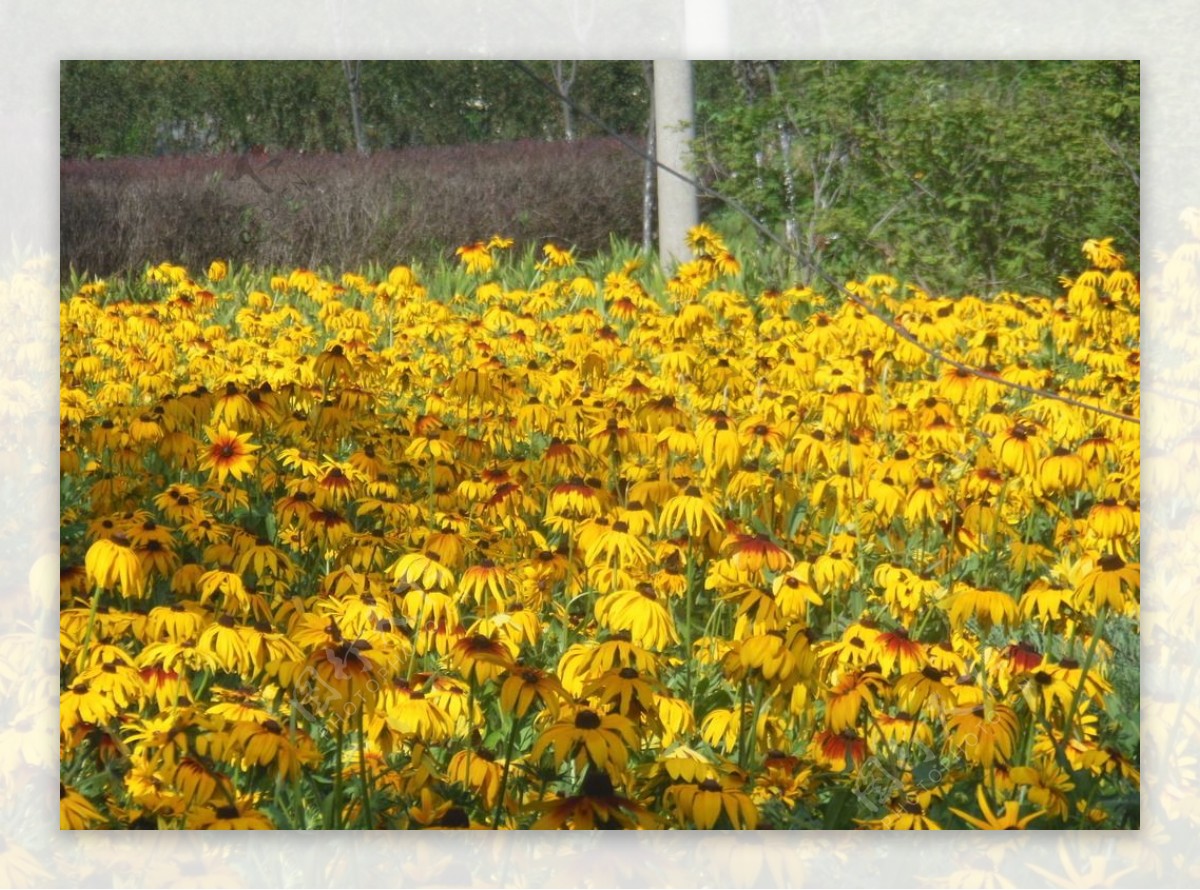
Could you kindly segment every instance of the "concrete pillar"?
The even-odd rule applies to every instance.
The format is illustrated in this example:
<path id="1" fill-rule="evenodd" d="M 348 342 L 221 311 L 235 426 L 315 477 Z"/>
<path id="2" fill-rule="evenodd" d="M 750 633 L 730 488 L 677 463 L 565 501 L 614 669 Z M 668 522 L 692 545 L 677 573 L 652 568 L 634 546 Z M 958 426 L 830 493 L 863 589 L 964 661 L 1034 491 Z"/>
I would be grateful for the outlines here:
<path id="1" fill-rule="evenodd" d="M 690 177 L 694 175 L 691 165 L 690 141 L 694 138 L 692 73 L 690 61 L 654 61 L 654 93 L 656 156 L 659 162 Z M 686 244 L 686 232 L 699 223 L 698 198 L 693 186 L 660 167 L 657 173 L 659 252 L 664 270 L 669 272 L 678 262 L 689 259 L 691 254 Z"/>

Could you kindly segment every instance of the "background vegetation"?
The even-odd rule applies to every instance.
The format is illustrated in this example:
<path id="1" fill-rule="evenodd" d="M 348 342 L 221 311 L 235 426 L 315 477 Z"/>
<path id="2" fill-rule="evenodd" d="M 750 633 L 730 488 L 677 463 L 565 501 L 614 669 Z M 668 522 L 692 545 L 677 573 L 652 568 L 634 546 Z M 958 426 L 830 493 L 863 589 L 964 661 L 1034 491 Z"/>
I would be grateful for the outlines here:
<path id="1" fill-rule="evenodd" d="M 502 232 L 523 242 L 558 241 L 591 252 L 608 247 L 612 235 L 633 240 L 640 234 L 641 176 L 639 161 L 610 138 L 573 142 L 524 141 L 489 145 L 424 147 L 379 152 L 371 156 L 283 153 L 254 155 L 63 162 L 60 229 L 64 272 L 130 275 L 169 256 L 198 269 L 220 258 L 259 268 L 339 266 L 358 268 L 374 263 L 416 258 L 429 265 L 452 258 L 455 247 Z"/>
<path id="2" fill-rule="evenodd" d="M 1079 235 L 1114 236 L 1136 257 L 1139 245 L 1139 67 L 1137 62 L 793 62 L 696 62 L 696 170 L 706 185 L 737 200 L 796 248 L 798 266 L 781 249 L 759 285 L 773 286 L 814 279 L 814 257 L 835 279 L 871 269 L 925 281 L 934 290 L 992 293 L 1007 288 L 1050 292 L 1056 276 L 1076 267 Z M 64 62 L 62 69 L 61 150 L 64 159 L 197 155 L 258 158 L 261 165 L 280 152 L 350 153 L 359 145 L 373 153 L 423 146 L 592 139 L 605 130 L 507 62 L 362 62 L 355 69 L 361 134 L 357 140 L 347 70 L 341 62 Z M 102 275 L 172 258 L 224 256 L 249 263 L 270 259 L 259 236 L 243 237 L 246 195 L 174 182 L 170 166 L 144 165 L 113 176 L 109 162 L 63 168 L 63 266 Z M 353 266 L 368 256 L 383 262 L 429 259 L 431 237 L 410 237 L 396 208 L 406 206 L 446 243 L 462 241 L 461 207 L 480 201 L 479 176 L 502 180 L 528 163 L 531 182 L 541 182 L 544 158 L 520 142 L 506 150 L 452 156 L 470 176 L 441 171 L 440 200 L 417 204 L 384 165 L 352 160 L 336 165 L 358 173 L 337 179 L 338 199 L 363 224 L 361 238 L 328 244 L 304 234 L 317 211 L 276 213 L 269 231 L 272 249 L 298 248 L 288 261 Z M 648 66 L 641 62 L 542 62 L 531 63 L 547 84 L 556 84 L 617 133 L 643 139 L 650 109 Z M 591 170 L 567 166 L 560 175 L 580 177 L 581 194 L 565 203 L 562 189 L 537 187 L 531 201 L 490 206 L 498 227 L 513 231 L 504 215 L 510 205 L 557 223 L 528 232 L 591 247 L 592 230 L 575 226 L 576 207 L 596 193 Z M 601 174 L 624 199 L 604 202 L 609 233 L 632 238 L 641 230 L 642 204 L 627 191 L 640 183 L 636 156 Z M 732 234 L 739 250 L 768 247 L 744 220 L 720 201 L 708 200 L 704 216 Z M 109 228 L 118 222 L 130 233 L 99 255 L 79 234 Z M 586 154 L 555 156 L 558 163 L 589 162 Z"/>

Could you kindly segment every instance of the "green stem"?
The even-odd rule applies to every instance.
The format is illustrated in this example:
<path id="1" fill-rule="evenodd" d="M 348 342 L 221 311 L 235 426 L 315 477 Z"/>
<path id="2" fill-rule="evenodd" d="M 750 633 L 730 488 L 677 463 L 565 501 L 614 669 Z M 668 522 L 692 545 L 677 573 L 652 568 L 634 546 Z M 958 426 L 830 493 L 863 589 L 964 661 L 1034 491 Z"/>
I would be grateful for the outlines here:
<path id="1" fill-rule="evenodd" d="M 473 751 L 470 735 L 468 735 L 464 770 L 465 776 L 464 787 L 470 790 L 471 776 L 471 763 Z M 474 673 L 469 681 L 468 702 L 468 719 L 473 725 L 474 721 L 475 699 L 475 684 Z"/>
<path id="2" fill-rule="evenodd" d="M 359 707 L 356 717 L 358 740 L 358 752 L 360 763 L 360 777 L 362 785 L 363 812 L 365 821 L 365 828 L 370 829 L 374 827 L 371 804 L 370 785 L 365 754 L 365 738 L 363 708 Z"/>
<path id="3" fill-rule="evenodd" d="M 504 752 L 504 764 L 498 791 L 497 799 L 493 814 L 492 829 L 496 831 L 500 826 L 500 816 L 504 803 L 507 784 L 510 771 L 512 750 L 520 723 L 520 720 L 514 713 Z"/>
<path id="4" fill-rule="evenodd" d="M 332 791 L 330 801 L 330 812 L 328 822 L 330 829 L 339 830 L 341 804 L 340 803 L 341 791 L 342 751 L 344 736 L 344 718 L 338 716 L 335 740 L 335 759 Z"/>
<path id="5" fill-rule="evenodd" d="M 564 580 L 563 597 L 564 606 L 560 645 L 560 653 L 565 652 L 568 648 L 570 637 L 570 613 L 569 606 L 575 571 L 574 557 L 575 547 L 575 531 L 571 528 L 568 532 L 568 563 Z"/>
<path id="6" fill-rule="evenodd" d="M 685 678 L 689 701 L 693 708 L 695 704 L 693 700 L 694 691 L 693 682 L 693 645 L 694 639 L 692 622 L 693 606 L 695 594 L 695 572 L 694 543 L 689 535 L 686 572 L 684 646 Z"/>
<path id="7" fill-rule="evenodd" d="M 746 727 L 745 712 L 745 707 L 748 684 L 748 675 L 744 675 L 739 686 L 738 707 L 737 761 L 739 768 L 744 768 L 745 758 L 744 740 Z"/>
<path id="8" fill-rule="evenodd" d="M 1102 605 L 1098 613 L 1095 626 L 1093 630 L 1093 635 L 1081 666 L 1081 673 L 1078 685 L 1074 691 L 1064 726 L 1064 744 L 1070 741 L 1072 735 L 1075 713 L 1080 701 L 1101 635 L 1108 611 L 1107 605 Z"/>
<path id="9" fill-rule="evenodd" d="M 1092 785 L 1082 811 L 1078 827 L 1079 830 L 1083 830 L 1086 826 L 1090 811 L 1093 804 L 1102 779 L 1100 776 L 1095 776 L 1092 781 Z"/>
<path id="10" fill-rule="evenodd" d="M 301 790 L 301 769 L 296 769 L 293 776 L 291 789 L 293 798 L 293 804 L 299 816 L 299 827 L 307 830 L 307 814 Z M 294 749 L 296 745 L 296 733 L 297 709 L 294 700 L 289 707 L 289 743 Z"/>
<path id="11" fill-rule="evenodd" d="M 422 598 L 418 613 L 413 635 L 413 648 L 406 671 L 405 678 L 406 682 L 411 682 L 418 655 L 417 650 L 422 630 L 422 623 L 424 619 L 426 602 L 426 595 L 422 593 Z"/>
<path id="12" fill-rule="evenodd" d="M 87 652 L 87 648 L 90 643 L 94 630 L 100 595 L 101 595 L 101 589 L 98 585 L 93 592 L 85 633 L 79 649 L 80 655 L 86 660 L 82 668 L 87 668 L 86 658 Z"/>

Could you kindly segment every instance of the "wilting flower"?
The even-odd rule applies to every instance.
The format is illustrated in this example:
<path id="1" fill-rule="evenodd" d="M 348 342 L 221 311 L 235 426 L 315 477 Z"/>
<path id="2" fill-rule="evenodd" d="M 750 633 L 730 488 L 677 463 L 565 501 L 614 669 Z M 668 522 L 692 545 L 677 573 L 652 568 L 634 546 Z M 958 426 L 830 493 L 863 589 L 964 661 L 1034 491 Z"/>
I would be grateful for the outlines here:
<path id="1" fill-rule="evenodd" d="M 85 567 L 89 583 L 104 589 L 115 590 L 119 587 L 124 595 L 130 597 L 140 597 L 144 589 L 144 575 L 141 561 L 130 545 L 129 540 L 122 535 L 117 535 L 112 538 L 101 538 L 90 546 L 85 557 Z"/>
<path id="2" fill-rule="evenodd" d="M 708 531 L 723 531 L 724 521 L 712 501 L 704 496 L 697 485 L 689 485 L 683 493 L 667 501 L 660 517 L 659 528 L 661 533 L 668 534 L 674 531 L 682 524 L 692 538 L 698 538 Z"/>
<path id="3" fill-rule="evenodd" d="M 678 642 L 678 636 L 670 609 L 665 597 L 656 593 L 654 585 L 648 582 L 642 582 L 634 589 L 618 590 L 597 599 L 595 608 L 596 620 L 614 632 L 627 631 L 636 644 L 652 650 L 662 650 Z"/>
<path id="4" fill-rule="evenodd" d="M 947 611 L 951 624 L 956 628 L 961 628 L 969 618 L 974 617 L 986 628 L 996 624 L 1010 626 L 1016 622 L 1018 615 L 1016 600 L 1004 592 L 997 590 L 977 588 L 963 582 L 956 582 L 943 604 Z"/>

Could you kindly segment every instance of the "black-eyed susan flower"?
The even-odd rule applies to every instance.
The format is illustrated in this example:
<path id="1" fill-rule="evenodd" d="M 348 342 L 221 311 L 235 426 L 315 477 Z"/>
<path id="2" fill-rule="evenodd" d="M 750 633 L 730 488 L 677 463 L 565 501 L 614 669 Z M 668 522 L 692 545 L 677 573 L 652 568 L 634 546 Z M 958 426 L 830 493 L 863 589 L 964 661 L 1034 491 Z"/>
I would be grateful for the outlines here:
<path id="1" fill-rule="evenodd" d="M 611 712 L 623 715 L 640 724 L 648 717 L 653 720 L 657 715 L 656 694 L 664 689 L 652 675 L 644 675 L 633 667 L 625 667 L 608 671 L 586 684 L 583 689 L 583 697 L 596 702 L 598 708 L 609 707 Z"/>
<path id="2" fill-rule="evenodd" d="M 969 761 L 988 768 L 998 762 L 1010 762 L 1017 739 L 1020 722 L 1013 709 L 1004 704 L 994 703 L 956 708 L 946 720 L 947 743 L 950 748 L 959 751 Z"/>
<path id="3" fill-rule="evenodd" d="M 88 799 L 83 796 L 78 790 L 71 788 L 60 782 L 60 830 L 78 830 L 92 828 L 106 819 Z"/>
<path id="4" fill-rule="evenodd" d="M 824 600 L 808 581 L 809 572 L 811 567 L 809 563 L 798 563 L 789 571 L 776 577 L 771 583 L 775 606 L 782 617 L 787 620 L 796 619 L 806 615 L 809 606 L 820 606 Z"/>
<path id="5" fill-rule="evenodd" d="M 208 654 L 221 669 L 235 673 L 242 673 L 250 670 L 252 664 L 249 650 L 245 640 L 239 630 L 236 619 L 232 615 L 225 614 L 220 616 L 202 632 L 197 642 L 197 649 L 201 652 Z"/>
<path id="6" fill-rule="evenodd" d="M 914 525 L 933 524 L 939 521 L 947 499 L 947 493 L 929 477 L 920 477 L 908 492 L 903 511 L 904 520 Z"/>
<path id="7" fill-rule="evenodd" d="M 1086 469 L 1084 459 L 1078 454 L 1061 446 L 1058 446 L 1039 462 L 1037 478 L 1044 492 L 1052 494 L 1071 493 L 1083 486 Z"/>
<path id="8" fill-rule="evenodd" d="M 256 802 L 252 797 L 239 795 L 233 803 L 228 802 L 220 803 L 216 801 L 198 808 L 188 817 L 186 825 L 189 830 L 269 830 L 275 827 L 268 816 L 255 808 Z"/>
<path id="9" fill-rule="evenodd" d="M 919 670 L 927 662 L 924 644 L 911 638 L 906 628 L 898 626 L 895 630 L 882 632 L 870 643 L 871 655 L 880 668 L 880 673 L 885 677 L 891 676 L 893 672 L 908 673 Z"/>
<path id="10" fill-rule="evenodd" d="M 570 249 L 561 247 L 550 241 L 543 245 L 542 251 L 544 258 L 543 262 L 538 264 L 539 268 L 545 271 L 572 267 L 576 262 Z"/>
<path id="11" fill-rule="evenodd" d="M 697 435 L 703 460 L 710 475 L 718 473 L 722 469 L 734 470 L 740 465 L 742 458 L 742 446 L 735 426 L 730 418 L 723 413 L 717 412 L 701 420 L 697 428 Z"/>
<path id="12" fill-rule="evenodd" d="M 127 597 L 141 597 L 145 587 L 145 578 L 141 560 L 132 547 L 128 538 L 120 534 L 115 534 L 110 538 L 100 538 L 89 547 L 84 562 L 89 584 L 108 590 L 119 590 Z"/>
<path id="13" fill-rule="evenodd" d="M 724 521 L 712 500 L 706 497 L 697 485 L 688 485 L 684 492 L 667 501 L 660 516 L 659 527 L 660 534 L 671 534 L 683 526 L 691 537 L 698 538 L 710 531 L 719 532 L 724 531 Z"/>
<path id="14" fill-rule="evenodd" d="M 1064 715 L 1069 712 L 1075 689 L 1066 680 L 1066 672 L 1050 666 L 1029 671 L 1024 678 L 1021 687 L 1022 694 L 1033 712 L 1048 715 L 1056 704 L 1061 710 Z"/>
<path id="15" fill-rule="evenodd" d="M 896 681 L 894 687 L 897 702 L 904 711 L 914 714 L 927 710 L 934 714 L 944 714 L 954 707 L 956 702 L 951 686 L 954 677 L 948 672 L 927 664 L 920 669 L 903 674 Z"/>
<path id="16" fill-rule="evenodd" d="M 672 614 L 664 597 L 657 593 L 653 584 L 641 581 L 634 589 L 618 590 L 597 599 L 595 613 L 597 621 L 614 632 L 627 631 L 635 644 L 648 649 L 661 651 L 678 642 L 679 638 Z"/>
<path id="17" fill-rule="evenodd" d="M 597 563 L 614 564 L 624 569 L 642 569 L 652 561 L 651 552 L 638 536 L 631 531 L 627 522 L 621 518 L 607 526 L 587 545 L 585 553 L 585 561 L 589 566 Z"/>
<path id="18" fill-rule="evenodd" d="M 487 242 L 477 241 L 470 244 L 459 246 L 455 251 L 456 255 L 467 269 L 468 273 L 473 275 L 487 272 L 491 270 L 495 261 Z"/>
<path id="19" fill-rule="evenodd" d="M 731 783 L 727 785 L 716 779 L 709 778 L 695 784 L 685 784 L 670 786 L 668 792 L 682 819 L 691 822 L 697 829 L 704 830 L 725 826 L 735 829 L 754 829 L 758 823 L 758 812 L 749 795 Z"/>
<path id="20" fill-rule="evenodd" d="M 175 766 L 170 775 L 170 783 L 180 794 L 187 806 L 193 807 L 207 804 L 220 794 L 222 799 L 232 794 L 233 786 L 228 777 L 215 769 L 212 765 L 199 758 L 189 756 L 181 759 Z"/>
<path id="21" fill-rule="evenodd" d="M 422 690 L 413 687 L 404 678 L 398 678 L 389 683 L 383 684 L 379 694 L 379 710 L 392 730 L 406 737 L 412 737 L 430 745 L 442 743 L 452 734 L 454 726 L 452 716 L 435 699 L 430 697 Z"/>
<path id="22" fill-rule="evenodd" d="M 251 443 L 251 433 L 239 433 L 222 424 L 215 428 L 205 427 L 209 445 L 202 451 L 199 465 L 201 469 L 210 471 L 210 477 L 219 484 L 224 484 L 227 478 L 239 481 L 254 468 L 255 462 L 254 452 L 261 446 Z"/>
<path id="23" fill-rule="evenodd" d="M 433 551 L 426 550 L 422 552 L 412 552 L 401 557 L 387 570 L 394 580 L 404 584 L 429 590 L 448 590 L 454 585 L 454 574 L 442 564 L 439 555 Z"/>
<path id="24" fill-rule="evenodd" d="M 447 656 L 447 663 L 471 683 L 481 683 L 497 678 L 510 669 L 516 654 L 516 646 L 504 640 L 473 633 L 463 637 L 453 644 Z"/>
<path id="25" fill-rule="evenodd" d="M 1025 789 L 1028 800 L 1042 809 L 1048 818 L 1062 820 L 1068 818 L 1070 811 L 1068 796 L 1075 786 L 1070 777 L 1054 759 L 1042 759 L 1033 766 L 1018 766 L 1010 768 L 1010 777 L 1015 785 Z"/>
<path id="26" fill-rule="evenodd" d="M 1125 538 L 1136 530 L 1137 514 L 1127 505 L 1119 502 L 1116 498 L 1109 497 L 1097 502 L 1089 511 L 1087 517 L 1088 528 L 1102 540 L 1111 541 Z"/>
<path id="27" fill-rule="evenodd" d="M 118 706 L 112 698 L 92 689 L 87 682 L 79 681 L 65 688 L 60 694 L 60 729 L 66 735 L 77 726 L 81 724 L 105 725 L 118 713 Z"/>
<path id="28" fill-rule="evenodd" d="M 332 638 L 310 654 L 298 679 L 298 696 L 302 704 L 318 715 L 328 714 L 348 718 L 360 712 L 369 715 L 376 709 L 381 678 L 374 662 L 369 655 L 372 646 L 364 640 L 349 641 Z"/>
<path id="29" fill-rule="evenodd" d="M 512 714 L 514 719 L 522 719 L 536 704 L 547 711 L 556 718 L 561 705 L 570 698 L 562 685 L 554 675 L 535 667 L 518 665 L 511 667 L 509 673 L 501 685 L 500 694 L 500 702 L 502 709 Z"/>
<path id="30" fill-rule="evenodd" d="M 531 828 L 536 830 L 566 828 L 580 830 L 603 829 L 642 829 L 658 827 L 660 821 L 645 807 L 632 799 L 618 794 L 608 772 L 590 767 L 584 776 L 576 793 L 532 805 L 530 809 L 541 815 Z"/>
<path id="31" fill-rule="evenodd" d="M 929 816 L 918 801 L 905 798 L 900 798 L 891 803 L 887 814 L 877 820 L 856 820 L 867 827 L 877 830 L 940 830 L 941 826 Z"/>
<path id="32" fill-rule="evenodd" d="M 973 827 L 982 830 L 1024 830 L 1036 819 L 1044 814 L 1045 810 L 1037 810 L 1024 816 L 1020 816 L 1021 802 L 1017 800 L 1003 801 L 1003 812 L 993 811 L 982 785 L 977 786 L 977 799 L 979 803 L 981 819 L 954 807 L 949 810 Z"/>
<path id="33" fill-rule="evenodd" d="M 796 679 L 798 667 L 796 657 L 787 643 L 786 636 L 780 631 L 770 631 L 753 635 L 735 643 L 721 661 L 723 671 L 735 682 L 741 681 L 751 670 L 769 684 L 786 684 Z"/>
<path id="34" fill-rule="evenodd" d="M 109 699 L 120 709 L 126 709 L 133 705 L 139 705 L 145 696 L 145 691 L 140 672 L 133 664 L 121 661 L 105 661 L 91 666 L 77 675 L 77 684 L 85 684 L 91 692 Z"/>
<path id="35" fill-rule="evenodd" d="M 763 534 L 736 534 L 727 538 L 723 548 L 728 550 L 731 562 L 739 571 L 758 572 L 765 568 L 774 573 L 781 573 L 790 569 L 796 560 L 793 555 Z"/>
<path id="36" fill-rule="evenodd" d="M 1037 426 L 1024 422 L 1018 422 L 1013 424 L 997 437 L 993 447 L 999 461 L 1005 469 L 1017 476 L 1032 477 L 1037 469 L 1037 463 L 1043 450 L 1043 442 L 1039 436 Z"/>
<path id="37" fill-rule="evenodd" d="M 449 783 L 461 785 L 480 797 L 485 806 L 489 808 L 494 807 L 500 788 L 502 768 L 493 752 L 482 747 L 460 749 L 452 756 L 446 768 L 446 778 Z"/>
<path id="38" fill-rule="evenodd" d="M 846 590 L 858 579 L 859 569 L 851 555 L 840 550 L 832 550 L 819 556 L 813 563 L 811 571 L 811 580 L 814 588 L 824 594 Z"/>
<path id="39" fill-rule="evenodd" d="M 870 751 L 868 740 L 853 729 L 845 729 L 838 733 L 826 728 L 815 733 L 809 748 L 810 756 L 816 761 L 835 771 L 841 772 L 863 763 Z"/>
<path id="40" fill-rule="evenodd" d="M 616 769 L 624 769 L 631 752 L 639 747 L 635 726 L 629 718 L 613 713 L 601 715 L 588 708 L 580 708 L 573 716 L 550 725 L 536 739 L 530 754 L 536 760 L 549 748 L 554 748 L 554 764 L 558 766 L 573 756 L 578 769 L 590 762 L 596 768 L 608 769 L 610 764 Z"/>
<path id="41" fill-rule="evenodd" d="M 984 628 L 999 624 L 1012 627 L 1017 621 L 1018 616 L 1017 601 L 1003 591 L 984 588 L 978 588 L 963 582 L 955 582 L 949 595 L 939 605 L 946 610 L 952 626 L 956 628 L 962 628 L 968 619 L 975 618 Z"/>
<path id="42" fill-rule="evenodd" d="M 874 665 L 869 665 L 865 670 L 845 672 L 827 693 L 825 714 L 826 724 L 832 732 L 839 733 L 856 727 L 863 712 L 875 706 L 877 694 L 887 685 Z"/>
<path id="43" fill-rule="evenodd" d="M 1074 591 L 1069 587 L 1046 578 L 1040 578 L 1030 583 L 1019 602 L 1020 613 L 1023 617 L 1035 619 L 1044 626 L 1060 619 L 1064 614 L 1064 608 L 1069 608 Z"/>
<path id="44" fill-rule="evenodd" d="M 506 600 L 515 593 L 517 579 L 509 569 L 498 565 L 485 556 L 479 563 L 466 569 L 462 576 L 457 589 L 457 596 L 460 601 L 472 602 L 488 606 L 486 611 L 503 610 Z"/>
<path id="45" fill-rule="evenodd" d="M 1124 611 L 1128 603 L 1136 600 L 1140 585 L 1140 565 L 1126 563 L 1120 556 L 1110 553 L 1099 557 L 1091 570 L 1079 580 L 1073 591 L 1071 601 L 1076 610 L 1094 614 L 1106 607 L 1117 613 Z"/>

